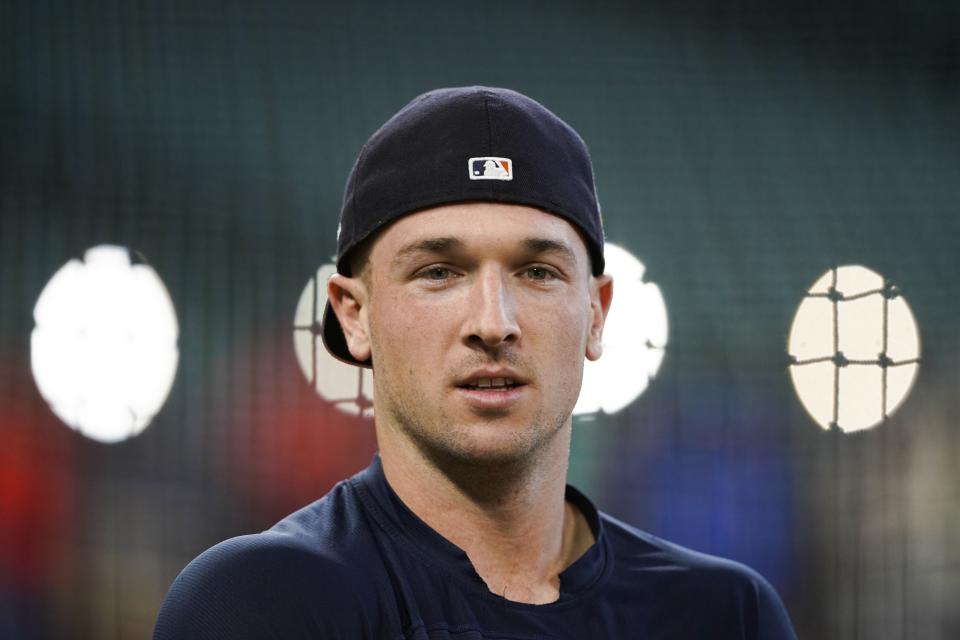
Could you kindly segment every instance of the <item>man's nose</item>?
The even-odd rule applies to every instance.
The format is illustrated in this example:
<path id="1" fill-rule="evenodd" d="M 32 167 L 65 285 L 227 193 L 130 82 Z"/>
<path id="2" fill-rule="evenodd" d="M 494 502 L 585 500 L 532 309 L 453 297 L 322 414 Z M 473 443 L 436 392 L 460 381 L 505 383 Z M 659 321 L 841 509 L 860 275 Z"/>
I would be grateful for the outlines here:
<path id="1" fill-rule="evenodd" d="M 514 343 L 519 340 L 521 333 L 517 318 L 514 297 L 508 283 L 504 281 L 504 275 L 498 270 L 490 269 L 481 273 L 475 284 L 475 289 L 471 297 L 467 323 L 466 339 L 472 346 L 479 346 L 485 349 L 496 349 L 507 343 Z"/>

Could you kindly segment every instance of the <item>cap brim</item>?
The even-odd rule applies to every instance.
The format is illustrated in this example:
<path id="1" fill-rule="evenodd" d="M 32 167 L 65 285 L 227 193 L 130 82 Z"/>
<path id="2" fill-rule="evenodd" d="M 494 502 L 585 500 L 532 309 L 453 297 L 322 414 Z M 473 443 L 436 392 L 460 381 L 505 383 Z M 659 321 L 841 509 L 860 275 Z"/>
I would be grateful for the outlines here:
<path id="1" fill-rule="evenodd" d="M 361 367 L 372 368 L 372 363 L 369 359 L 365 361 L 359 361 L 351 355 L 340 323 L 328 300 L 323 315 L 321 336 L 327 351 L 335 358 L 345 363 Z"/>

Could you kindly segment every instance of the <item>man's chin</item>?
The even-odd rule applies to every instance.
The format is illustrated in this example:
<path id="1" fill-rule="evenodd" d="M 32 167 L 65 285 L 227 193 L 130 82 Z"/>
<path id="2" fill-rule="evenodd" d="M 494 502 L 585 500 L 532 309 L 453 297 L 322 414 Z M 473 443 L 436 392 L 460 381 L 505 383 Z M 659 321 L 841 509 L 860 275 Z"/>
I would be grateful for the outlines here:
<path id="1" fill-rule="evenodd" d="M 432 458 L 444 466 L 452 465 L 466 469 L 473 468 L 505 469 L 525 466 L 533 460 L 537 452 L 543 448 L 548 435 L 532 433 L 528 428 L 524 430 L 514 430 L 502 425 L 492 425 L 486 424 L 482 426 L 472 425 L 450 433 L 439 442 L 432 443 Z"/>

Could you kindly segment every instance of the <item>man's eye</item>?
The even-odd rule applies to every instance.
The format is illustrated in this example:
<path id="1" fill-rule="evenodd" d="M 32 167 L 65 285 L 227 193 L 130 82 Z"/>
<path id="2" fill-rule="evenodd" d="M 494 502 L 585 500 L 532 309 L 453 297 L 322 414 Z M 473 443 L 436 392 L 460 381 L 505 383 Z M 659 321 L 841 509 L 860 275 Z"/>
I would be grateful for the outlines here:
<path id="1" fill-rule="evenodd" d="M 428 280 L 439 281 L 447 279 L 451 276 L 451 272 L 448 268 L 437 266 L 429 268 L 422 273 Z"/>
<path id="2" fill-rule="evenodd" d="M 527 269 L 526 273 L 529 278 L 533 280 L 546 280 L 552 277 L 553 275 L 548 269 L 538 266 L 532 266 Z"/>

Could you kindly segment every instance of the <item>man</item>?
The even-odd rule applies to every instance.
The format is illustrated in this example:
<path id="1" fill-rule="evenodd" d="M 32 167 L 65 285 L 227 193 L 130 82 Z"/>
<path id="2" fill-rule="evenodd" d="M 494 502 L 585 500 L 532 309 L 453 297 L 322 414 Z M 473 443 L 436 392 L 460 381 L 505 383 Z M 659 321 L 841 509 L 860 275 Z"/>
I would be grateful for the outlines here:
<path id="1" fill-rule="evenodd" d="M 264 533 L 227 540 L 200 556 L 177 578 L 160 613 L 154 638 L 284 638 L 457 639 L 662 638 L 763 639 L 795 638 L 777 594 L 761 577 L 741 565 L 685 550 L 598 513 L 587 498 L 566 484 L 573 409 L 580 390 L 584 360 L 601 357 L 603 323 L 612 298 L 612 279 L 604 274 L 603 235 L 587 148 L 570 127 L 535 101 L 510 90 L 472 87 L 432 91 L 415 99 L 374 134 L 363 149 L 347 182 L 338 237 L 338 273 L 330 279 L 323 330 L 326 346 L 337 358 L 374 369 L 375 425 L 380 454 L 368 468 Z"/>

